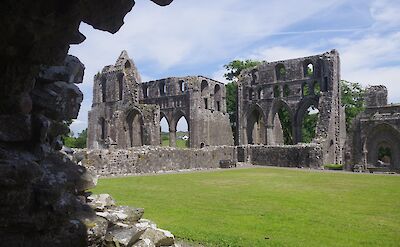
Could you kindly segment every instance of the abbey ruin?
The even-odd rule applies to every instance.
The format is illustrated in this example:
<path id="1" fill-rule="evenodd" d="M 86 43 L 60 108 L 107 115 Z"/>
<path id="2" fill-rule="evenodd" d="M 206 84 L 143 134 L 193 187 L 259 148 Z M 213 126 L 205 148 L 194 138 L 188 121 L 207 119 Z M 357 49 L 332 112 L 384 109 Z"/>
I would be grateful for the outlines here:
<path id="1" fill-rule="evenodd" d="M 114 147 L 118 149 L 148 145 L 156 146 L 161 144 L 160 119 L 165 117 L 169 125 L 170 146 L 175 146 L 176 134 L 176 127 L 179 119 L 183 117 L 187 120 L 189 131 L 189 147 L 197 148 L 208 146 L 233 145 L 233 137 L 229 122 L 229 117 L 226 111 L 225 86 L 221 83 L 203 76 L 191 76 L 179 78 L 170 78 L 142 83 L 140 76 L 136 67 L 124 50 L 114 65 L 104 67 L 101 73 L 95 76 L 93 92 L 93 102 L 92 109 L 89 114 L 89 122 L 88 145 L 90 149 Z"/>
<path id="2" fill-rule="evenodd" d="M 223 83 L 201 76 L 173 77 L 142 83 L 138 70 L 124 50 L 115 64 L 104 67 L 94 78 L 93 103 L 89 116 L 88 146 L 91 151 L 88 154 L 88 166 L 94 166 L 99 175 L 115 175 L 197 168 L 217 168 L 223 162 L 278 166 L 319 168 L 327 164 L 342 164 L 350 170 L 355 163 L 366 169 L 370 165 L 377 166 L 382 158 L 378 154 L 380 149 L 385 148 L 392 158 L 386 157 L 390 170 L 399 169 L 397 154 L 399 130 L 396 124 L 400 119 L 398 106 L 387 106 L 387 93 L 382 86 L 369 88 L 366 98 L 366 111 L 357 118 L 351 133 L 346 134 L 345 110 L 341 103 L 340 90 L 340 62 L 339 53 L 335 50 L 318 55 L 275 62 L 265 62 L 254 68 L 242 71 L 238 84 L 236 137 L 237 145 L 233 145 L 233 137 L 226 108 L 225 88 Z M 177 122 L 182 117 L 187 120 L 189 132 L 189 149 L 175 149 Z M 303 143 L 302 123 L 311 109 L 318 112 L 314 134 L 310 143 Z M 161 132 L 160 121 L 163 117 L 167 120 L 169 127 L 169 147 L 161 147 Z M 281 117 L 284 110 L 287 119 Z M 377 137 L 368 138 L 371 133 Z"/>

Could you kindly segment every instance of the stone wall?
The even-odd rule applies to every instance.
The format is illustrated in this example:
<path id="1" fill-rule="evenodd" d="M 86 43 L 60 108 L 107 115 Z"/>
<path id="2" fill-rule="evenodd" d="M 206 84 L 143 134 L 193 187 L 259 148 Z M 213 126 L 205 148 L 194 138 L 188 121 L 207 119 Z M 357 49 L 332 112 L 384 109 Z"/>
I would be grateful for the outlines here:
<path id="1" fill-rule="evenodd" d="M 208 147 L 200 149 L 180 149 L 169 147 L 142 146 L 138 147 L 126 149 L 108 150 L 91 150 L 87 152 L 86 157 L 83 161 L 84 166 L 90 169 L 94 169 L 99 176 L 107 176 L 114 175 L 118 176 L 141 173 L 151 173 L 163 171 L 169 171 L 185 169 L 197 169 L 218 168 L 220 160 L 226 160 L 235 159 L 236 155 L 236 148 L 232 146 Z"/>
<path id="2" fill-rule="evenodd" d="M 27 247 L 46 246 L 62 247 L 67 246 L 81 247 L 89 245 L 91 226 L 82 221 L 82 215 L 94 215 L 94 211 L 86 204 L 87 198 L 86 190 L 94 186 L 92 178 L 85 168 L 71 161 L 59 151 L 62 147 L 61 137 L 69 132 L 65 123 L 77 116 L 83 95 L 75 84 L 82 82 L 84 67 L 78 59 L 67 55 L 70 44 L 80 44 L 86 38 L 79 31 L 80 23 L 84 22 L 98 29 L 114 33 L 122 26 L 124 17 L 134 5 L 134 0 L 111 1 L 107 0 L 89 1 L 80 0 L 72 1 L 51 1 L 47 0 L 29 1 L 2 0 L 2 4 L 0 55 L 0 114 L 0 246 L 23 246 Z M 151 0 L 162 5 L 170 4 L 171 0 Z"/>
<path id="3" fill-rule="evenodd" d="M 285 144 L 289 145 L 303 142 L 302 129 L 303 120 L 308 111 L 309 107 L 313 107 L 319 111 L 313 143 L 321 144 L 324 151 L 323 164 L 341 163 L 342 159 L 345 131 L 344 125 L 345 121 L 344 110 L 341 105 L 340 94 L 340 59 L 337 50 L 313 56 L 274 62 L 265 62 L 254 68 L 245 70 L 241 73 L 238 85 L 237 134 L 238 145 L 256 144 L 277 145 Z M 290 122 L 290 140 L 284 144 L 281 125 L 278 115 L 280 110 L 284 110 L 287 114 Z"/>
<path id="4" fill-rule="evenodd" d="M 353 120 L 352 127 L 347 139 L 346 156 L 346 169 L 352 169 L 354 165 L 362 166 L 365 169 L 369 167 L 380 167 L 399 172 L 400 170 L 400 104 L 387 104 L 387 88 L 381 85 L 368 87 L 365 94 L 366 104 L 366 109 L 362 112 Z M 382 155 L 383 151 L 387 155 Z"/>
<path id="5" fill-rule="evenodd" d="M 241 146 L 237 147 L 238 156 L 238 160 L 243 162 L 247 162 L 256 165 L 268 166 L 289 167 L 301 167 L 318 168 L 322 166 L 323 162 L 323 156 L 322 147 L 317 144 L 300 144 L 296 145 L 285 145 L 273 146 L 251 145 Z"/>

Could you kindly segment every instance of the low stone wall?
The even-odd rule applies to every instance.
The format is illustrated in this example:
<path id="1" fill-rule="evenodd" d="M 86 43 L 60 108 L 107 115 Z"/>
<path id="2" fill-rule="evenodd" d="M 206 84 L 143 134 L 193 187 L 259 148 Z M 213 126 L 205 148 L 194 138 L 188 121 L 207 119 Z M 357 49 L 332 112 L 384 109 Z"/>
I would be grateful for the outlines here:
<path id="1" fill-rule="evenodd" d="M 218 168 L 220 160 L 227 160 L 231 159 L 236 160 L 236 148 L 232 146 L 208 147 L 200 149 L 182 149 L 167 147 L 144 146 L 135 148 L 112 150 L 89 150 L 82 161 L 83 165 L 91 169 L 94 169 L 99 176 L 119 176 L 142 173 L 149 173 L 187 169 L 201 169 Z"/>
<path id="2" fill-rule="evenodd" d="M 274 166 L 287 167 L 304 167 L 317 168 L 322 166 L 323 162 L 323 154 L 321 146 L 317 144 L 297 144 L 299 145 L 282 146 L 284 145 L 274 146 L 267 146 L 251 145 L 241 146 L 237 147 L 238 155 L 238 160 L 242 162 L 248 162 L 254 165 Z"/>

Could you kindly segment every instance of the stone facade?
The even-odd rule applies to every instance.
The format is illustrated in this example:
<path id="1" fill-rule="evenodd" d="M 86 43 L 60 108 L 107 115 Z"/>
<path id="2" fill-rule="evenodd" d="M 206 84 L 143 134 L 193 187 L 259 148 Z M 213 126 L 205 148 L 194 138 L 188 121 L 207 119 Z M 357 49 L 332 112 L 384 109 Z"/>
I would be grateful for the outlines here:
<path id="1" fill-rule="evenodd" d="M 140 96 L 140 102 L 144 104 L 154 104 L 160 106 L 160 116 L 165 117 L 169 125 L 170 141 L 170 146 L 175 146 L 177 123 L 181 117 L 185 118 L 188 124 L 189 136 L 189 147 L 198 148 L 206 146 L 233 145 L 233 136 L 229 122 L 229 116 L 226 111 L 225 87 L 223 83 L 201 76 L 189 76 L 177 78 L 176 77 L 147 82 L 141 84 L 142 88 Z"/>
<path id="2" fill-rule="evenodd" d="M 85 154 L 84 165 L 90 169 L 94 169 L 99 176 L 117 176 L 144 173 L 151 173 L 187 169 L 199 169 L 218 168 L 220 160 L 229 160 L 236 157 L 236 148 L 233 146 L 207 147 L 200 149 L 195 148 L 187 149 L 181 149 L 166 147 L 145 146 L 126 149 L 112 150 L 99 149 L 97 150 L 90 150 Z"/>
<path id="3" fill-rule="evenodd" d="M 296 167 L 301 168 L 305 167 L 310 168 L 320 168 L 323 164 L 323 153 L 321 145 L 313 143 L 308 144 L 286 145 L 253 145 L 237 146 L 237 160 L 240 162 L 246 162 L 254 165 L 286 167 Z"/>
<path id="4" fill-rule="evenodd" d="M 160 120 L 164 116 L 169 124 L 170 138 L 170 146 L 175 146 L 177 121 L 182 117 L 187 120 L 189 132 L 189 146 L 195 148 L 207 146 L 228 145 L 233 145 L 233 137 L 229 122 L 229 117 L 226 110 L 225 88 L 222 83 L 202 76 L 195 76 L 176 78 L 169 78 L 142 83 L 138 72 L 134 64 L 125 51 L 123 51 L 115 64 L 103 68 L 102 72 L 95 76 L 94 81 L 92 109 L 89 113 L 88 142 L 88 149 L 114 148 L 120 149 L 138 146 L 149 145 L 155 146 L 161 144 L 160 137 Z"/>
<path id="5" fill-rule="evenodd" d="M 93 98 L 92 108 L 88 116 L 89 120 L 88 131 L 88 148 L 92 149 L 105 148 L 126 148 L 135 146 L 150 145 L 159 145 L 160 141 L 159 108 L 157 105 L 144 105 L 139 103 L 139 98 L 141 79 L 134 62 L 130 59 L 125 51 L 123 51 L 114 65 L 104 67 L 102 71 L 94 77 Z"/>
<path id="6" fill-rule="evenodd" d="M 387 90 L 385 86 L 371 86 L 366 91 L 365 97 L 366 109 L 355 118 L 352 124 L 352 131 L 349 133 L 346 153 L 347 168 L 351 169 L 353 164 L 363 165 L 366 169 L 371 166 L 380 167 L 385 167 L 390 170 L 396 171 L 400 171 L 400 104 L 387 104 Z"/>
<path id="7" fill-rule="evenodd" d="M 341 165 L 345 135 L 345 122 L 344 109 L 341 105 L 340 94 L 340 61 L 338 52 L 334 50 L 326 53 L 314 56 L 275 62 L 265 62 L 255 68 L 242 72 L 238 85 L 237 138 L 239 145 L 253 144 L 270 145 L 277 145 L 284 144 L 283 139 L 282 127 L 278 115 L 278 111 L 283 108 L 288 112 L 291 125 L 292 144 L 302 143 L 302 122 L 309 106 L 314 106 L 319 112 L 315 137 L 312 142 L 322 146 L 322 164 L 336 163 Z"/>

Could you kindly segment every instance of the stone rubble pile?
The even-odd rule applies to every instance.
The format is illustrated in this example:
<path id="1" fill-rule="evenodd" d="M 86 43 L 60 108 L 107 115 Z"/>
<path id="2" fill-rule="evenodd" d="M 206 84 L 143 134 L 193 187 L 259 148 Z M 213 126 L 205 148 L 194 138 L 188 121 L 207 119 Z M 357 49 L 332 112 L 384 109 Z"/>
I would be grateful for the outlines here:
<path id="1" fill-rule="evenodd" d="M 86 197 L 87 203 L 95 212 L 95 214 L 83 214 L 80 218 L 83 223 L 87 226 L 89 246 L 94 247 L 100 246 L 113 247 L 147 247 L 170 246 L 176 246 L 174 236 L 168 231 L 157 228 L 156 224 L 146 219 L 142 219 L 144 212 L 144 208 L 134 208 L 126 206 L 117 206 L 113 198 L 107 194 L 102 194 L 98 195 L 90 195 Z"/>

